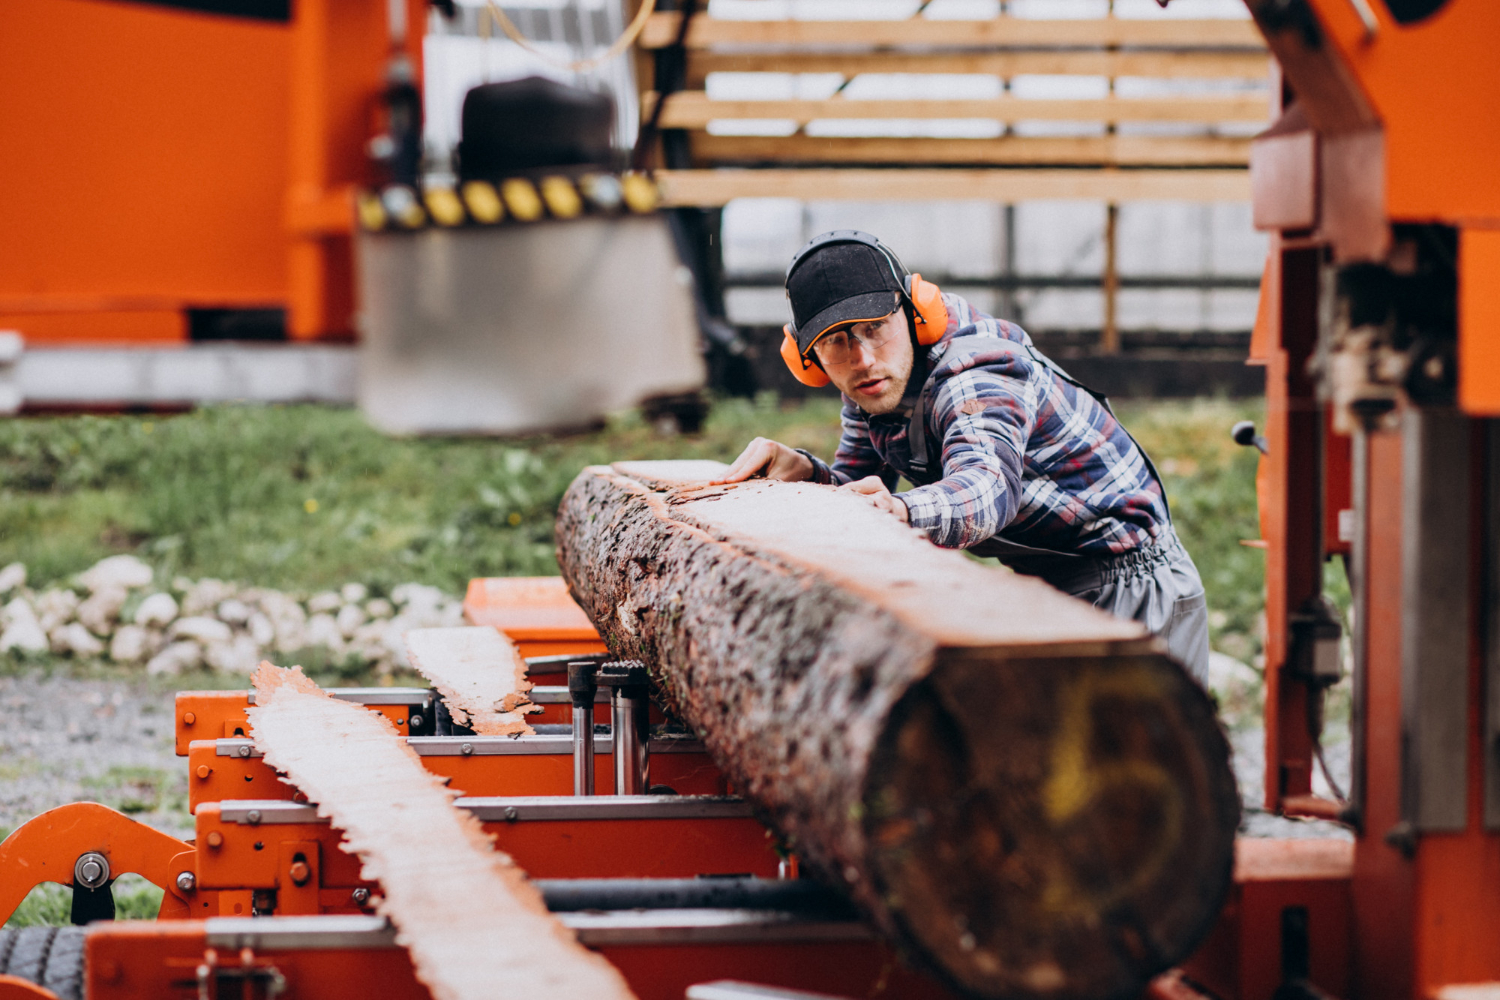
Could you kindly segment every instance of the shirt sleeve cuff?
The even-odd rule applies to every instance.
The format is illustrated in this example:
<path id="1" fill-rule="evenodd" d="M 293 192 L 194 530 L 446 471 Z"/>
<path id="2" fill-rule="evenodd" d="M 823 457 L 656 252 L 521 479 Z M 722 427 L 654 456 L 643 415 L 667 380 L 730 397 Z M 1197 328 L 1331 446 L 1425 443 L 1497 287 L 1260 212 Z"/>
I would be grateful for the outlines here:
<path id="1" fill-rule="evenodd" d="M 907 507 L 909 516 L 908 521 L 911 526 L 927 531 L 940 527 L 942 523 L 941 502 L 939 495 L 929 487 L 918 487 L 906 492 L 895 494 Z"/>
<path id="2" fill-rule="evenodd" d="M 798 448 L 794 450 L 805 457 L 812 463 L 813 471 L 812 482 L 823 485 L 834 485 L 834 479 L 831 467 L 805 449 Z"/>

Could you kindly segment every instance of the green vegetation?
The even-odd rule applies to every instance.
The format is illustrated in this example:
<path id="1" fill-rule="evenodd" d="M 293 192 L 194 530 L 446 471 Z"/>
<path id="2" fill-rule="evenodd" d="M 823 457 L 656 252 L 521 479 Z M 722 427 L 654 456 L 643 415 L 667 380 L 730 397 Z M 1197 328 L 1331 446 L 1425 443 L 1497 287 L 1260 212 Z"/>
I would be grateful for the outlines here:
<path id="1" fill-rule="evenodd" d="M 45 883 L 34 887 L 3 926 L 13 928 L 33 926 L 63 926 L 70 923 L 72 891 L 69 887 L 53 883 Z M 161 904 L 164 892 L 138 875 L 127 874 L 117 878 L 112 887 L 116 908 L 116 919 L 127 920 L 155 919 Z"/>
<path id="2" fill-rule="evenodd" d="M 765 398 L 719 401 L 699 436 L 662 436 L 635 414 L 620 417 L 595 433 L 502 441 L 463 439 L 391 440 L 369 429 L 355 411 L 312 407 L 209 407 L 179 416 L 33 418 L 0 422 L 0 563 L 24 561 L 34 588 L 63 580 L 106 555 L 133 551 L 157 567 L 160 579 L 210 576 L 305 592 L 359 580 L 379 592 L 410 579 L 460 593 L 473 576 L 553 573 L 552 512 L 569 482 L 583 466 L 623 458 L 731 458 L 757 433 L 830 456 L 838 434 L 837 405 L 828 399 L 790 406 Z M 1164 476 L 1180 532 L 1203 573 L 1214 615 L 1214 640 L 1227 653 L 1249 661 L 1257 651 L 1263 554 L 1239 541 L 1258 537 L 1254 493 L 1255 454 L 1232 444 L 1227 430 L 1235 420 L 1260 417 L 1258 403 L 1192 401 L 1122 404 L 1121 416 L 1152 454 Z"/>

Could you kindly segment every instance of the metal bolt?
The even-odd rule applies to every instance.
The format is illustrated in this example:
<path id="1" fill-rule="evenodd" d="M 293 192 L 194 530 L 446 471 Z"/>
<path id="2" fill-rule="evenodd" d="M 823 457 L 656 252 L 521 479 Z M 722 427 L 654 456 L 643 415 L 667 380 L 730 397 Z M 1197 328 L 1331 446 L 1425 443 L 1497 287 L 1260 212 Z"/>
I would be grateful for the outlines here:
<path id="1" fill-rule="evenodd" d="M 289 874 L 292 881 L 295 885 L 300 886 L 304 885 L 309 881 L 311 873 L 308 864 L 304 861 L 299 860 L 292 863 L 289 868 Z"/>
<path id="2" fill-rule="evenodd" d="M 241 758 L 249 758 L 251 754 L 251 747 L 247 744 L 239 747 L 238 753 Z"/>
<path id="3" fill-rule="evenodd" d="M 196 775 L 201 780 L 206 780 L 213 770 L 207 765 L 200 764 L 196 769 Z"/>
<path id="4" fill-rule="evenodd" d="M 352 901 L 357 905 L 363 906 L 367 903 L 370 897 L 370 891 L 366 888 L 361 887 L 353 890 L 351 894 Z"/>
<path id="5" fill-rule="evenodd" d="M 189 871 L 183 871 L 176 876 L 175 884 L 180 891 L 185 892 L 191 892 L 195 889 L 196 883 L 195 875 Z"/>
<path id="6" fill-rule="evenodd" d="M 262 819 L 262 815 L 260 811 L 256 809 L 251 809 L 246 814 L 246 819 L 249 824 L 253 826 L 259 824 Z"/>
<path id="7" fill-rule="evenodd" d="M 80 855 L 75 864 L 74 873 L 74 882 L 88 889 L 97 889 L 103 886 L 110 877 L 109 861 L 100 853 L 91 851 Z"/>
<path id="8" fill-rule="evenodd" d="M 191 726 L 195 724 L 196 718 L 195 713 L 191 712 L 187 712 L 183 714 L 182 720 L 185 726 Z"/>
<path id="9" fill-rule="evenodd" d="M 460 749 L 462 755 L 471 755 L 474 750 L 472 743 L 463 743 Z"/>
<path id="10" fill-rule="evenodd" d="M 424 720 L 422 714 L 412 714 L 409 719 L 409 728 L 420 728 L 423 724 Z"/>
<path id="11" fill-rule="evenodd" d="M 223 843 L 223 834 L 216 830 L 208 833 L 206 839 L 208 846 L 216 849 L 221 847 Z"/>
<path id="12" fill-rule="evenodd" d="M 517 820 L 519 815 L 517 808 L 513 806 L 509 806 L 505 808 L 504 817 L 507 821 L 513 822 Z"/>

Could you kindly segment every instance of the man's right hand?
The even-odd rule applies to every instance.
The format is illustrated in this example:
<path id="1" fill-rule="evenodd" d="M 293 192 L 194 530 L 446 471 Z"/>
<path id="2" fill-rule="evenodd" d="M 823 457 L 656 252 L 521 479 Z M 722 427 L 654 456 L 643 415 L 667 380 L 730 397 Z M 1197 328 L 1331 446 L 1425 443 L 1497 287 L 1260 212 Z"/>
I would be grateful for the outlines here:
<path id="1" fill-rule="evenodd" d="M 758 475 L 768 479 L 793 482 L 810 480 L 814 474 L 814 466 L 807 457 L 779 442 L 769 439 L 758 437 L 751 442 L 723 475 L 712 481 L 713 485 L 741 482 Z"/>

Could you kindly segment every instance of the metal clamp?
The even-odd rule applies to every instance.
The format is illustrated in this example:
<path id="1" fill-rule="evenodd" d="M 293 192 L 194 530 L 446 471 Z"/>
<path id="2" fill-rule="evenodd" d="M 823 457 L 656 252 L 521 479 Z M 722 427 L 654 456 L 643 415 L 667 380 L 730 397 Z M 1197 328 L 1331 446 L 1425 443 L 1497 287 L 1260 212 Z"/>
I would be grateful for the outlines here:
<path id="1" fill-rule="evenodd" d="M 611 731 L 614 753 L 615 795 L 641 795 L 649 792 L 649 673 L 640 661 L 628 660 L 603 663 L 597 668 L 598 685 L 611 687 Z"/>
<path id="2" fill-rule="evenodd" d="M 599 663 L 594 660 L 575 660 L 567 664 L 568 689 L 572 704 L 572 728 L 575 796 L 590 796 L 595 794 L 595 757 L 593 723 L 593 708 L 598 690 Z"/>

